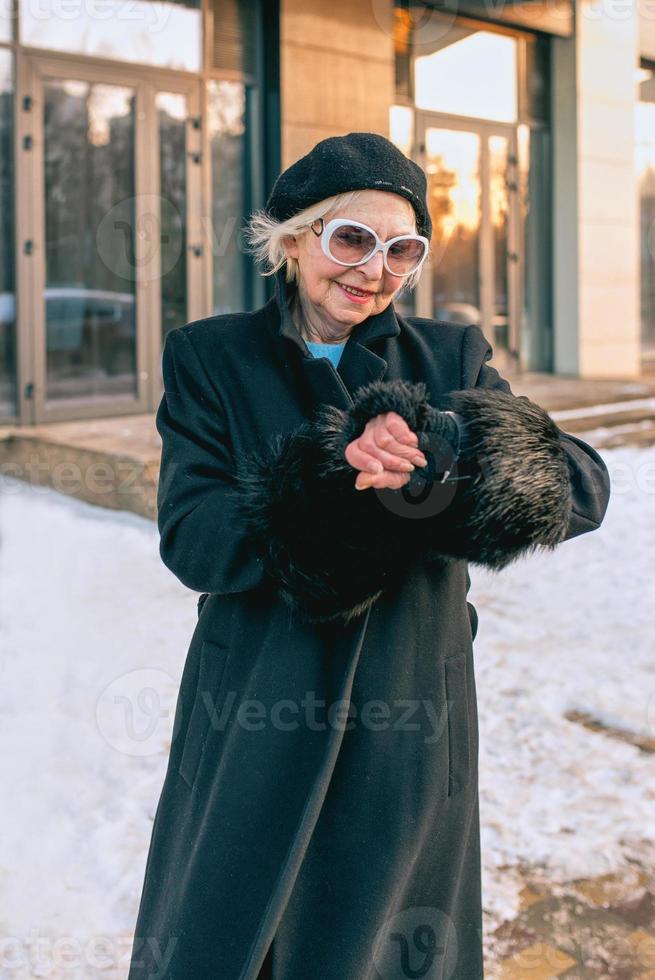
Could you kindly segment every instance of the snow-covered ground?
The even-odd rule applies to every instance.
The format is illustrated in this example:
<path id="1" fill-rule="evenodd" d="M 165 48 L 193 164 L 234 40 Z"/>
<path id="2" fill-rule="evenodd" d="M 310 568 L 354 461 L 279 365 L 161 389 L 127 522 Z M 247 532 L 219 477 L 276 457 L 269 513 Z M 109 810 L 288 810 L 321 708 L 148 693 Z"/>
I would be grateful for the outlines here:
<path id="1" fill-rule="evenodd" d="M 0 782 L 4 798 L 0 819 L 0 977 L 63 977 L 84 980 L 98 976 L 126 977 L 151 823 L 164 774 L 177 686 L 196 617 L 195 597 L 161 564 L 155 523 L 130 514 L 99 509 L 40 487 L 4 480 L 0 497 Z"/>
<path id="2" fill-rule="evenodd" d="M 44 489 L 4 478 L 0 487 L 0 775 L 4 801 L 0 816 L 0 977 L 125 978 L 152 821 L 165 770 L 177 687 L 196 616 L 195 597 L 160 563 L 156 525 L 129 514 L 105 511 Z M 604 450 L 614 490 L 603 528 L 493 574 L 473 567 L 471 596 L 481 618 L 474 651 L 480 720 L 480 773 L 486 931 L 516 910 L 519 863 L 547 865 L 554 880 L 609 872 L 655 838 L 655 756 L 563 718 L 566 710 L 577 709 L 646 737 L 655 737 L 655 644 L 652 621 L 655 593 L 651 557 L 655 552 L 655 448 Z"/>
<path id="3" fill-rule="evenodd" d="M 601 451 L 613 481 L 610 502 L 602 528 L 562 543 L 554 552 L 541 552 L 497 574 L 478 568 L 471 570 L 472 586 L 469 596 L 478 609 L 480 624 L 474 645 L 480 721 L 480 808 L 482 832 L 484 900 L 488 931 L 517 910 L 517 876 L 504 866 L 545 865 L 552 881 L 598 875 L 619 869 L 630 855 L 652 855 L 655 842 L 655 757 L 620 739 L 587 728 L 563 717 L 569 709 L 587 713 L 606 724 L 653 740 L 655 736 L 655 449 L 620 448 Z"/>

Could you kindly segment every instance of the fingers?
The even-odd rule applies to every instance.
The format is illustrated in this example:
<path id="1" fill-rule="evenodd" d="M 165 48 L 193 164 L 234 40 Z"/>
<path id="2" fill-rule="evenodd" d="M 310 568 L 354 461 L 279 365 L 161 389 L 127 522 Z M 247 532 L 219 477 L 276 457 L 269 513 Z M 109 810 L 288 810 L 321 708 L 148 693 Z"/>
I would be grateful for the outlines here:
<path id="1" fill-rule="evenodd" d="M 409 428 L 404 419 L 394 413 L 388 413 L 371 419 L 360 439 L 360 445 L 363 450 L 377 456 L 384 463 L 386 457 L 392 457 L 396 456 L 409 460 L 421 452 L 418 448 L 418 437 Z"/>
<path id="2" fill-rule="evenodd" d="M 379 473 L 383 472 L 384 468 L 383 464 L 375 457 L 365 452 L 359 447 L 358 440 L 354 440 L 346 448 L 344 453 L 347 461 L 353 467 L 359 470 L 369 473 Z"/>
<path id="3" fill-rule="evenodd" d="M 377 416 L 367 423 L 365 430 L 359 438 L 350 443 L 345 452 L 346 458 L 352 467 L 371 473 L 379 473 L 383 470 L 411 473 L 415 465 L 426 465 L 425 457 L 418 448 L 418 439 L 401 416 L 392 412 Z"/>
<path id="4" fill-rule="evenodd" d="M 376 445 L 368 450 L 352 443 L 346 450 L 346 457 L 349 463 L 356 468 L 371 473 L 378 473 L 384 470 L 404 472 L 411 472 L 416 466 L 411 460 L 380 449 Z"/>
<path id="5" fill-rule="evenodd" d="M 399 489 L 409 481 L 410 477 L 410 473 L 398 472 L 392 472 L 385 469 L 382 473 L 374 474 L 364 472 L 360 472 L 357 477 L 355 483 L 356 490 L 364 490 L 369 488 L 382 489 Z"/>
<path id="6" fill-rule="evenodd" d="M 390 412 L 376 417 L 371 421 L 387 428 L 395 439 L 400 443 L 416 447 L 418 444 L 418 435 L 412 431 L 407 423 L 401 416 L 394 412 Z"/>

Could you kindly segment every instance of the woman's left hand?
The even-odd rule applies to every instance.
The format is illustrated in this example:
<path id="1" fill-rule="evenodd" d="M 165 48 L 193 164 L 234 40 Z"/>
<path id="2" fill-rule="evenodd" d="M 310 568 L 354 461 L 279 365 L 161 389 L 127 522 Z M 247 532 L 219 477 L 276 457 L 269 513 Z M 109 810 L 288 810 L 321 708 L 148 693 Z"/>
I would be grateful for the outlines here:
<path id="1" fill-rule="evenodd" d="M 418 437 L 410 428 L 403 418 L 395 412 L 387 412 L 369 420 L 362 434 L 348 444 L 344 453 L 349 464 L 360 471 L 355 482 L 355 489 L 365 489 L 369 487 L 399 489 L 409 480 L 409 475 L 416 465 L 423 466 L 427 465 L 427 460 L 421 451 L 417 449 Z"/>

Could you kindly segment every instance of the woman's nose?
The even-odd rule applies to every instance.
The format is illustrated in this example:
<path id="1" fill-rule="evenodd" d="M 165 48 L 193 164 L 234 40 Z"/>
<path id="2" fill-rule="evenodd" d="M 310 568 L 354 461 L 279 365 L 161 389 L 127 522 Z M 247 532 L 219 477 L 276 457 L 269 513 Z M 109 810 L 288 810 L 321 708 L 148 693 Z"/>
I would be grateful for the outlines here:
<path id="1" fill-rule="evenodd" d="M 376 280 L 381 278 L 384 273 L 384 265 L 382 252 L 378 250 L 371 258 L 357 268 L 363 271 L 367 278 Z"/>

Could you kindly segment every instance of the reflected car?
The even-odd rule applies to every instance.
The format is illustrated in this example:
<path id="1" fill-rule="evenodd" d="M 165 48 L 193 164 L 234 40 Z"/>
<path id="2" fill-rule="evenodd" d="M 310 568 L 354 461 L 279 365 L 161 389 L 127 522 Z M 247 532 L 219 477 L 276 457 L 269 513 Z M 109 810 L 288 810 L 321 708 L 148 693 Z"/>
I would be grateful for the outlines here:
<path id="1" fill-rule="evenodd" d="M 507 349 L 509 344 L 509 319 L 507 313 L 499 312 L 491 318 L 490 331 L 484 328 L 480 310 L 472 304 L 453 302 L 443 304 L 436 309 L 435 319 L 445 322 L 465 325 L 474 324 L 481 327 L 490 340 L 494 348 Z"/>
<path id="2" fill-rule="evenodd" d="M 455 302 L 442 304 L 435 309 L 435 319 L 445 322 L 465 325 L 474 324 L 479 326 L 481 322 L 481 316 L 480 311 L 474 304 Z"/>
<path id="3" fill-rule="evenodd" d="M 72 285 L 68 286 L 47 287 L 45 291 L 46 350 L 49 355 L 59 356 L 68 354 L 71 363 L 92 364 L 110 374 L 123 370 L 133 371 L 136 352 L 136 318 L 135 296 L 130 293 L 89 289 Z M 4 332 L 10 325 L 13 329 L 15 315 L 15 299 L 13 294 L 3 292 L 0 296 L 0 329 Z"/>

